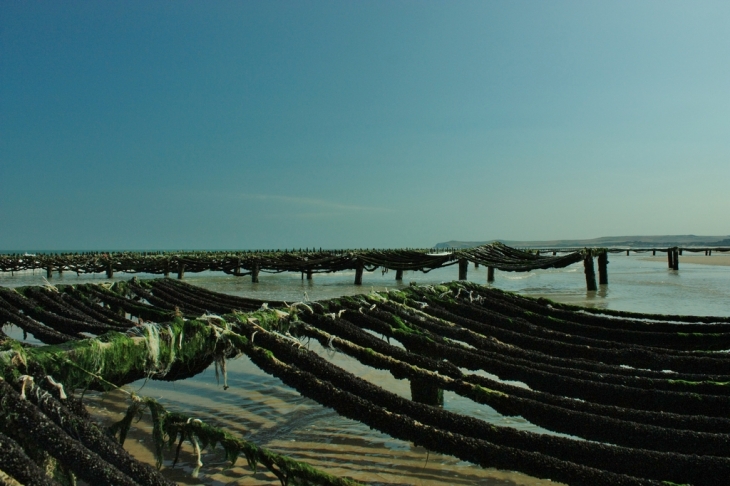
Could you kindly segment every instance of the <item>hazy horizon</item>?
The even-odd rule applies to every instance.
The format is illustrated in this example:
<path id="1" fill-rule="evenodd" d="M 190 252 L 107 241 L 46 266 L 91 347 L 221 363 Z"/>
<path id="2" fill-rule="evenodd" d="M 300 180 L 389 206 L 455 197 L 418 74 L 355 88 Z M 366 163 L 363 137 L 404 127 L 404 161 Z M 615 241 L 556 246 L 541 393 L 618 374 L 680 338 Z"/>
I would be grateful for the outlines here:
<path id="1" fill-rule="evenodd" d="M 510 240 L 502 238 L 487 240 L 444 240 L 431 244 L 409 247 L 422 249 L 435 248 L 442 248 L 446 244 L 480 244 L 499 241 L 509 244 L 517 244 L 522 243 L 526 244 L 549 243 L 565 244 L 576 241 L 594 241 L 599 242 L 607 240 L 625 240 L 631 238 L 655 242 L 660 245 L 662 241 L 673 242 L 686 241 L 692 244 L 692 239 L 702 242 L 711 242 L 715 239 L 719 241 L 730 240 L 730 235 L 626 235 L 624 236 L 606 236 L 582 239 L 529 240 Z M 181 247 L 157 248 L 150 247 L 142 248 L 64 248 L 53 249 L 47 248 L 0 249 L 0 253 L 4 254 L 13 253 L 51 253 L 96 252 L 153 252 L 162 251 L 166 252 L 183 251 L 241 251 L 274 250 L 329 250 L 360 249 L 364 247 L 337 247 L 312 246 L 308 247 L 283 247 L 255 248 L 233 247 L 185 248 Z M 396 247 L 376 247 L 382 249 L 398 248 Z"/>
<path id="2" fill-rule="evenodd" d="M 132 1 L 121 3 L 25 1 L 0 4 L 0 248 L 110 249 L 115 248 L 390 248 L 432 245 L 449 238 L 467 241 L 585 239 L 607 234 L 726 234 L 727 182 L 730 178 L 730 66 L 725 61 L 730 53 L 730 3 L 706 1 L 414 2 L 249 2 L 173 3 Z"/>

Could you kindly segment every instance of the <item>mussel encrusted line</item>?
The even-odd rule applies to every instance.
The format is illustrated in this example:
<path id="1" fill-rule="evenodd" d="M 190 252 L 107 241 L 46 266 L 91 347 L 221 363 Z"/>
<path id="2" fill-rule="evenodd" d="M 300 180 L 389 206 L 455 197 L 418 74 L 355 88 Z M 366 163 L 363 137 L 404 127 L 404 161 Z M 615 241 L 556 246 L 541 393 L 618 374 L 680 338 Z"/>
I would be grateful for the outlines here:
<path id="1" fill-rule="evenodd" d="M 0 461 L 0 470 L 21 482 L 48 484 L 73 476 L 97 483 L 132 484 L 167 484 L 157 472 L 115 452 L 118 445 L 93 427 L 73 390 L 117 388 L 140 378 L 178 380 L 198 374 L 212 364 L 225 375 L 227 359 L 244 354 L 265 371 L 324 406 L 392 436 L 484 466 L 509 469 L 570 484 L 718 484 L 730 475 L 730 363 L 727 326 L 718 317 L 716 325 L 682 316 L 603 315 L 591 314 L 541 299 L 531 299 L 464 282 L 418 287 L 315 302 L 265 302 L 211 292 L 173 279 L 132 281 L 100 285 L 64 285 L 0 290 L 0 318 L 49 345 L 26 345 L 0 334 L 0 415 L 0 441 L 8 452 Z M 221 444 L 231 462 L 242 453 L 252 467 L 261 463 L 284 484 L 346 484 L 350 483 L 263 449 L 189 416 L 167 412 L 163 403 L 134 395 L 128 414 L 112 430 L 122 442 L 132 418 L 147 409 L 152 415 L 156 457 L 161 465 L 164 441 L 180 449 L 187 442 L 199 456 L 203 447 Z M 454 393 L 506 415 L 518 415 L 543 428 L 577 438 L 518 431 L 396 395 L 350 373 L 306 348 L 306 337 L 371 367 L 388 371 L 396 378 Z M 64 400 L 51 395 L 60 382 L 71 396 Z M 406 252 L 396 255 L 403 266 L 415 256 Z M 468 371 L 485 371 L 501 378 L 497 381 Z M 86 449 L 95 451 L 88 463 L 79 462 Z M 519 257 L 507 249 L 496 249 L 506 259 Z M 500 380 L 521 380 L 529 389 Z"/>

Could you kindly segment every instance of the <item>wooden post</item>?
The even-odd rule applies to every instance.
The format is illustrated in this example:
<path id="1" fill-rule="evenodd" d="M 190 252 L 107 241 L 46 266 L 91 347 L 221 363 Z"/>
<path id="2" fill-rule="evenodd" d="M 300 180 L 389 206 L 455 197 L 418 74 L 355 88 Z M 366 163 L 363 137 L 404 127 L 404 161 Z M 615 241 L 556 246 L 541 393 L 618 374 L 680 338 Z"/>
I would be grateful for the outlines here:
<path id="1" fill-rule="evenodd" d="M 306 273 L 307 279 L 308 280 L 312 280 L 313 278 L 313 273 L 311 269 L 307 269 Z"/>
<path id="2" fill-rule="evenodd" d="M 52 265 L 49 264 L 46 269 L 46 274 L 47 272 L 46 278 L 51 280 L 52 276 L 53 269 Z"/>
<path id="3" fill-rule="evenodd" d="M 442 407 L 444 403 L 443 396 L 443 390 L 434 386 L 426 380 L 411 379 L 410 384 L 412 401 L 434 406 Z"/>
<path id="4" fill-rule="evenodd" d="M 464 259 L 459 259 L 458 263 L 459 271 L 459 275 L 458 279 L 461 280 L 467 280 L 468 264 L 468 260 Z"/>
<path id="5" fill-rule="evenodd" d="M 679 250 L 676 248 L 674 248 L 673 253 L 674 251 L 673 260 L 673 270 L 678 270 L 679 262 Z"/>
<path id="6" fill-rule="evenodd" d="M 599 276 L 599 285 L 608 285 L 607 268 L 608 260 L 606 251 L 604 251 L 599 254 L 598 258 Z"/>
<path id="7" fill-rule="evenodd" d="M 362 285 L 362 280 L 364 269 L 364 265 L 361 260 L 357 260 L 356 267 L 355 285 Z"/>
<path id="8" fill-rule="evenodd" d="M 259 265 L 258 263 L 254 263 L 251 270 L 251 279 L 252 283 L 259 283 Z"/>
<path id="9" fill-rule="evenodd" d="M 395 280 L 398 281 L 402 281 L 403 279 L 403 270 L 401 269 L 397 269 L 396 272 Z"/>
<path id="10" fill-rule="evenodd" d="M 106 275 L 109 279 L 113 278 L 113 265 L 111 259 L 107 264 Z"/>
<path id="11" fill-rule="evenodd" d="M 588 252 L 584 258 L 584 267 L 587 289 L 589 291 L 594 291 L 598 290 L 596 279 L 593 258 L 593 256 Z"/>
<path id="12" fill-rule="evenodd" d="M 237 276 L 241 276 L 241 271 L 240 258 L 236 258 L 235 261 L 234 275 Z"/>
<path id="13" fill-rule="evenodd" d="M 626 256 L 629 256 L 629 251 L 631 250 L 626 250 Z"/>
<path id="14" fill-rule="evenodd" d="M 488 267 L 487 276 L 487 282 L 494 282 L 495 278 L 494 273 L 494 267 L 490 266 Z"/>
<path id="15" fill-rule="evenodd" d="M 167 259 L 165 259 L 164 273 L 164 277 L 169 277 L 170 271 L 170 261 L 168 257 Z"/>
<path id="16" fill-rule="evenodd" d="M 711 256 L 712 254 L 712 250 L 710 250 L 712 249 L 708 250 L 708 256 Z"/>
<path id="17" fill-rule="evenodd" d="M 184 278 L 185 265 L 186 264 L 182 262 L 178 262 L 178 276 L 177 278 L 181 280 Z"/>
<path id="18" fill-rule="evenodd" d="M 672 269 L 674 265 L 673 262 L 673 250 L 670 248 L 667 249 L 668 266 L 671 270 Z"/>
<path id="19" fill-rule="evenodd" d="M 656 254 L 656 250 L 652 250 L 652 255 L 655 256 Z"/>

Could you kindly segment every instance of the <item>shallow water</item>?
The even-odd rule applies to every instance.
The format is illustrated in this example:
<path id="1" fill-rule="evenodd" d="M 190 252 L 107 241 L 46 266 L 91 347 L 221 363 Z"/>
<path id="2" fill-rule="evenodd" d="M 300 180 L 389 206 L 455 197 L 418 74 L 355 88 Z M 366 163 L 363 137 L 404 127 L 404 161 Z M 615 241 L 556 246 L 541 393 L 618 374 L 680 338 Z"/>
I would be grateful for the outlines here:
<path id="1" fill-rule="evenodd" d="M 136 382 L 125 388 L 157 399 L 169 409 L 183 412 L 278 452 L 306 461 L 331 473 L 375 484 L 418 484 L 542 485 L 550 483 L 520 474 L 481 468 L 444 455 L 428 453 L 424 449 L 377 432 L 302 397 L 276 379 L 262 372 L 244 356 L 228 364 L 229 389 L 224 392 L 211 369 L 193 378 L 177 382 Z M 610 255 L 609 286 L 595 292 L 586 292 L 582 264 L 577 264 L 565 269 L 521 273 L 496 272 L 494 287 L 581 305 L 641 312 L 729 316 L 730 312 L 730 267 L 681 263 L 679 272 L 667 269 L 666 262 L 649 260 L 641 256 Z M 253 284 L 247 277 L 239 278 L 209 273 L 186 274 L 186 281 L 217 291 L 261 299 L 295 301 L 324 299 L 408 285 L 412 282 L 431 284 L 452 280 L 458 273 L 457 266 L 427 272 L 405 272 L 403 283 L 394 282 L 395 273 L 378 271 L 365 274 L 362 287 L 353 286 L 354 272 L 315 275 L 312 281 L 302 280 L 299 274 L 261 274 L 259 284 Z M 215 485 L 278 484 L 274 476 L 264 472 L 252 473 L 242 457 L 232 469 L 228 467 L 221 451 L 203 453 L 204 466 L 197 479 L 192 477 L 194 459 L 187 444 L 180 462 L 173 470 L 171 460 L 165 462 L 165 474 L 179 483 Z M 371 369 L 348 357 L 325 350 L 312 341 L 310 348 L 348 370 L 405 397 L 409 397 L 408 382 L 393 378 L 389 373 Z M 446 392 L 444 408 L 502 425 L 537 432 L 547 432 L 518 417 L 504 417 L 487 407 Z M 128 403 L 121 392 L 87 395 L 89 406 L 98 418 L 107 422 L 120 419 Z M 150 425 L 146 419 L 135 425 L 125 447 L 152 464 Z M 10 286 L 42 284 L 45 271 L 15 275 L 0 275 L 0 285 Z M 55 274 L 52 283 L 102 282 L 108 280 L 100 276 L 80 276 L 67 273 L 60 277 Z M 468 276 L 470 281 L 486 284 L 486 269 L 470 266 Z"/>
<path id="2" fill-rule="evenodd" d="M 730 315 L 730 266 L 710 264 L 726 260 L 726 255 L 701 257 L 707 259 L 708 265 L 689 263 L 683 265 L 681 256 L 679 271 L 669 270 L 665 261 L 652 261 L 651 257 L 636 255 L 610 254 L 608 272 L 609 284 L 594 292 L 587 292 L 582 264 L 578 263 L 563 269 L 538 270 L 525 273 L 495 271 L 494 287 L 533 296 L 544 296 L 554 300 L 595 307 L 653 313 L 709 315 Z M 407 286 L 412 282 L 425 285 L 454 280 L 458 274 L 457 265 L 426 272 L 406 271 L 402 282 L 395 282 L 395 271 L 384 273 L 380 270 L 365 273 L 362 286 L 353 285 L 354 271 L 325 274 L 315 274 L 312 280 L 301 279 L 300 274 L 288 273 L 270 274 L 261 272 L 259 284 L 252 283 L 249 277 L 235 277 L 216 272 L 186 273 L 185 281 L 217 291 L 265 300 L 284 300 L 290 302 L 325 299 L 377 290 Z M 46 282 L 44 269 L 11 274 L 0 274 L 0 286 L 42 285 Z M 110 281 L 103 275 L 82 275 L 66 272 L 62 275 L 54 274 L 49 284 L 69 284 Z M 468 281 L 486 284 L 486 268 L 470 265 L 468 273 Z M 118 273 L 112 280 L 127 280 L 134 275 Z M 135 274 L 139 278 L 159 278 L 159 275 Z"/>

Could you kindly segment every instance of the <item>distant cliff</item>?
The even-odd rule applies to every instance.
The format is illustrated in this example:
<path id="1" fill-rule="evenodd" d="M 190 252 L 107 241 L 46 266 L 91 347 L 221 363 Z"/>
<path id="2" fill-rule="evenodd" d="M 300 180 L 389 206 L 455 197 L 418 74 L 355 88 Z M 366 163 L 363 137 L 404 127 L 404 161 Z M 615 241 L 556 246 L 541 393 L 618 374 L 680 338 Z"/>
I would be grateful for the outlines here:
<path id="1" fill-rule="evenodd" d="M 434 248 L 469 248 L 499 241 L 509 246 L 523 248 L 527 247 L 540 248 L 583 247 L 644 247 L 651 246 L 660 247 L 683 246 L 730 246 L 730 236 L 667 235 L 661 236 L 631 236 L 603 237 L 591 239 L 559 240 L 529 241 L 508 240 L 464 241 L 453 240 L 436 244 Z"/>

